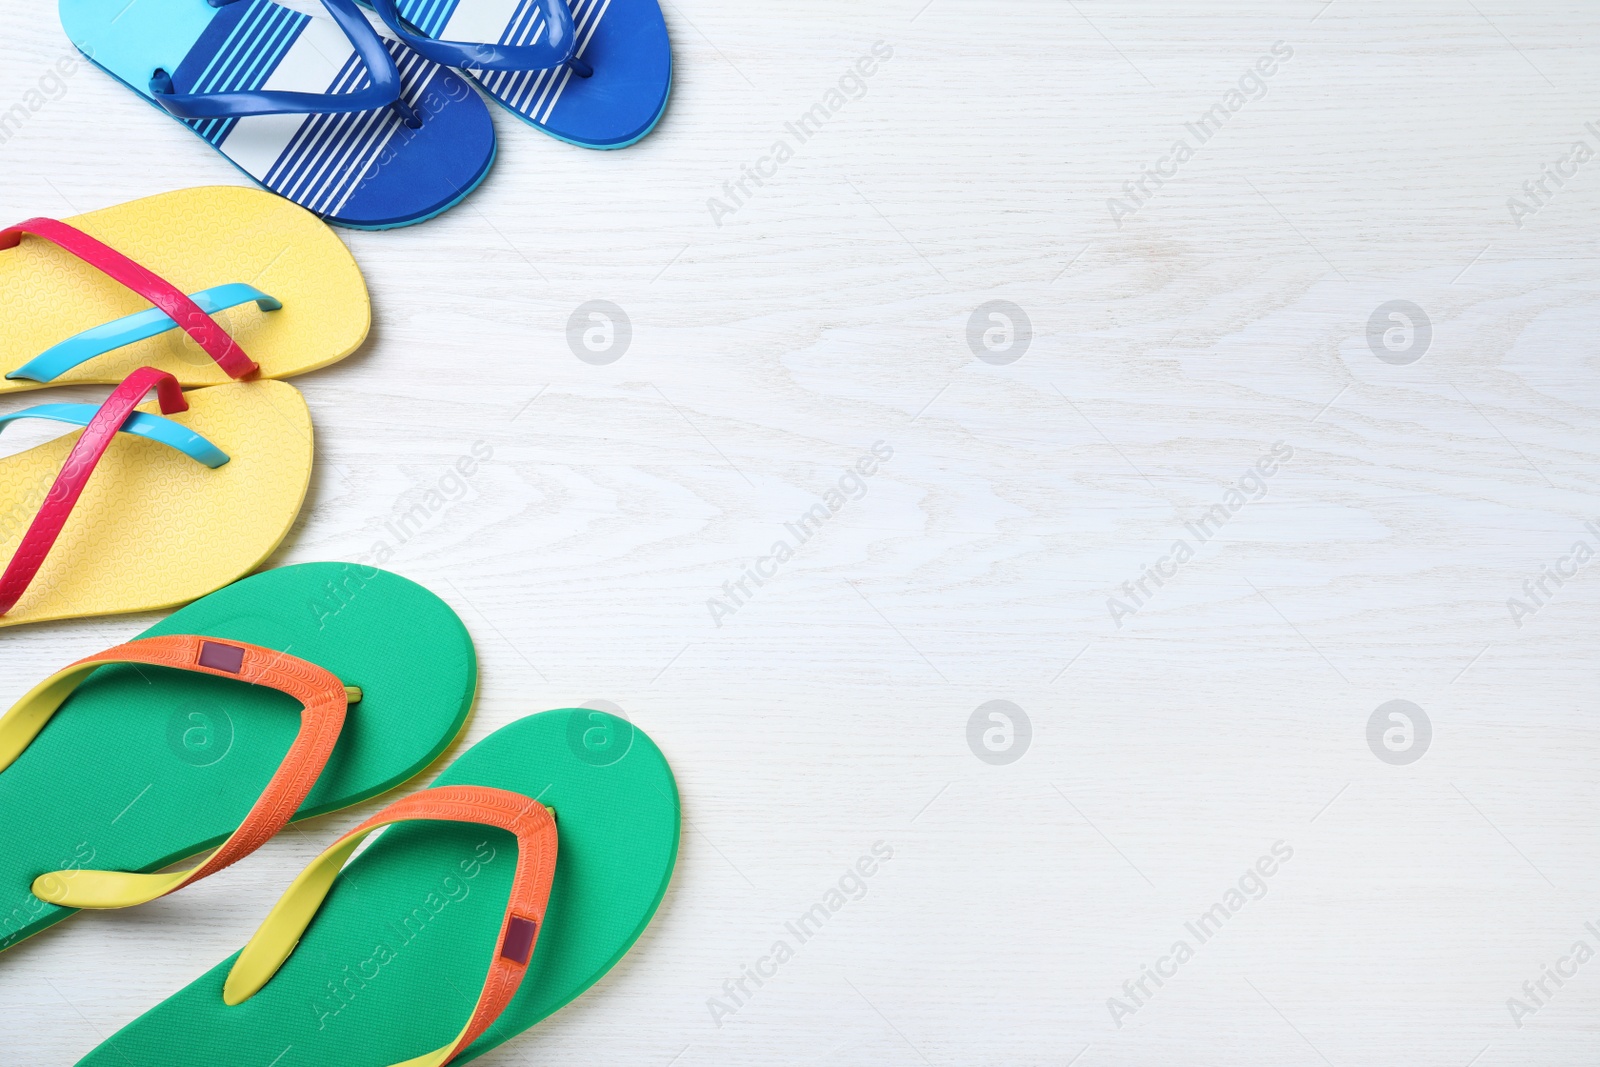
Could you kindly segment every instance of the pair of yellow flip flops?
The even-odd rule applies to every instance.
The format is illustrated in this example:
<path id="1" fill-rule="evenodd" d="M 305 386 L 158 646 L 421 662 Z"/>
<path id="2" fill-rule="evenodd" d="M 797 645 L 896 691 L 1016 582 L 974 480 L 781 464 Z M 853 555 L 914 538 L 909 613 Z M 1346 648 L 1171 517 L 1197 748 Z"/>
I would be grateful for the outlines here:
<path id="1" fill-rule="evenodd" d="M 340 239 L 311 213 L 269 193 L 238 187 L 204 187 L 159 195 L 64 220 L 36 219 L 0 232 L 0 396 L 62 385 L 121 384 L 98 412 L 90 405 L 47 404 L 21 410 L 0 407 L 0 430 L 21 417 L 86 427 L 0 461 L 0 627 L 65 618 L 173 608 L 227 585 L 263 564 L 286 536 L 302 506 L 313 462 L 313 426 L 303 396 L 280 379 L 316 370 L 350 355 L 367 337 L 371 310 L 361 273 Z M 137 403 L 154 387 L 161 402 Z"/>

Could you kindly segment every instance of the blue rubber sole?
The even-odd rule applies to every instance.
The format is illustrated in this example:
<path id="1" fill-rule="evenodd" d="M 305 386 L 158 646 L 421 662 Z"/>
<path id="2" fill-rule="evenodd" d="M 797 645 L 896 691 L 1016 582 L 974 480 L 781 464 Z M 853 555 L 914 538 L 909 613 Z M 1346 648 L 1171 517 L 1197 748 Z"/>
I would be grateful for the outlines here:
<path id="1" fill-rule="evenodd" d="M 367 225 L 345 222 L 324 216 L 324 221 L 331 225 L 353 230 L 377 232 L 402 228 L 431 220 L 458 205 L 480 186 L 487 177 L 498 156 L 498 142 L 491 149 L 491 154 L 480 172 L 459 196 L 429 214 L 413 219 L 391 223 Z"/>
<path id="2" fill-rule="evenodd" d="M 485 92 L 484 95 L 503 110 L 518 119 L 524 124 L 556 140 L 585 149 L 605 151 L 624 149 L 638 143 L 653 132 L 665 114 L 670 101 L 673 84 L 673 74 L 669 73 L 668 87 L 659 110 L 646 128 L 636 136 L 629 140 L 610 144 L 585 142 L 572 139 L 553 132 L 500 102 Z M 484 88 L 471 75 L 461 70 L 461 75 L 471 82 L 482 92 Z"/>
<path id="3" fill-rule="evenodd" d="M 526 125 L 538 130 L 556 140 L 581 148 L 604 151 L 624 149 L 638 143 L 653 132 L 665 114 L 671 97 L 674 77 L 674 63 L 669 50 L 668 59 L 668 82 L 659 108 L 648 124 L 641 132 L 626 140 L 611 143 L 582 141 L 557 133 L 538 123 L 496 98 L 478 78 L 468 71 L 460 68 L 452 68 L 464 79 L 475 87 L 488 103 L 493 103 Z M 409 21 L 402 19 L 403 27 L 420 36 L 426 36 L 421 29 Z M 356 0 L 360 5 L 369 10 L 373 10 L 370 0 Z"/>
<path id="4" fill-rule="evenodd" d="M 413 218 L 378 224 L 363 224 L 347 222 L 330 216 L 318 215 L 327 224 L 348 229 L 373 232 L 402 228 L 428 221 L 458 205 L 484 182 L 498 155 L 498 143 L 492 146 L 490 155 L 479 172 L 462 192 L 452 200 L 426 214 Z M 111 70 L 95 61 L 93 57 L 79 49 L 80 54 L 98 69 L 126 88 L 147 105 L 168 120 L 190 129 L 184 121 L 172 115 Z M 274 195 L 281 195 L 263 184 L 224 153 L 212 147 L 213 151 L 257 186 Z"/>

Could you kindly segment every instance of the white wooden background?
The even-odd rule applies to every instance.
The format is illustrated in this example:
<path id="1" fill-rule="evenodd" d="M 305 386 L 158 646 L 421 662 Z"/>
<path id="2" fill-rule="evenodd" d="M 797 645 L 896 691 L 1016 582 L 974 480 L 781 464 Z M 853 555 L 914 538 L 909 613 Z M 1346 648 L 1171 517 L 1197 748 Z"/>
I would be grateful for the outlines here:
<path id="1" fill-rule="evenodd" d="M 656 738 L 677 768 L 688 822 L 676 880 L 650 933 L 600 987 L 484 1064 L 897 1064 L 1590 1065 L 1600 1056 L 1600 963 L 1589 963 L 1520 1020 L 1506 1003 L 1600 924 L 1596 698 L 1600 598 L 1591 566 L 1518 627 L 1505 604 L 1600 520 L 1599 162 L 1590 162 L 1517 227 L 1506 204 L 1600 120 L 1599 10 L 1578 2 L 1115 3 L 1063 0 L 768 3 L 670 0 L 678 83 L 655 135 L 620 154 L 568 148 L 497 113 L 501 158 L 481 191 L 439 220 L 394 233 L 346 233 L 375 300 L 373 341 L 348 362 L 299 381 L 318 423 L 320 463 L 304 516 L 274 563 L 359 556 L 481 439 L 494 458 L 389 566 L 436 589 L 473 629 L 484 671 L 473 739 L 535 710 L 608 699 Z M 296 870 L 359 811 L 323 818 L 178 897 L 124 914 L 83 918 L 0 959 L 0 1062 L 63 1066 L 238 946 Z M 185 185 L 241 181 L 226 162 L 87 68 L 0 149 L 0 218 L 72 213 Z M 1119 629 L 1105 603 L 1279 441 L 1294 450 L 1266 490 Z M 705 604 L 880 439 L 894 457 L 750 602 L 716 627 Z M 895 851 L 867 889 L 728 1019 L 707 1006 L 878 841 Z M 719 227 L 706 205 L 881 40 L 894 51 L 850 103 Z M 1119 1028 L 1107 1005 L 1280 840 L 1293 858 Z M 8 630 L 0 640 L 0 704 L 64 662 L 135 634 L 153 619 L 128 618 Z M 1293 56 L 1120 228 L 1106 207 L 1281 40 Z M 0 110 L 21 99 L 68 46 L 49 2 L 8 5 L 0 57 Z M 634 324 L 629 350 L 605 367 L 575 358 L 565 324 L 589 300 L 615 301 Z M 968 347 L 968 316 L 997 298 L 1025 308 L 1035 335 L 1021 360 L 994 365 Z M 1368 748 L 1368 716 L 1395 698 L 1425 709 L 1433 740 L 1420 760 L 1391 766 Z M 968 718 L 988 700 L 1013 701 L 1033 724 L 1025 756 L 993 766 L 968 749 Z M 1393 299 L 1424 309 L 1433 339 L 1418 362 L 1386 363 L 1367 344 L 1368 317 Z"/>

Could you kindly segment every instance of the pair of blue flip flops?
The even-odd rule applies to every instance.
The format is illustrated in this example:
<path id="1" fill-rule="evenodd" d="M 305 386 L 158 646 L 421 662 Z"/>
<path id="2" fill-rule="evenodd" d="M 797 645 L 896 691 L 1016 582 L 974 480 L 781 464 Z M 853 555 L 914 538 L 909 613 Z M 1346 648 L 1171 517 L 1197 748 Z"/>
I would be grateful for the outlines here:
<path id="1" fill-rule="evenodd" d="M 486 105 L 469 81 L 524 121 L 563 141 L 589 148 L 621 148 L 640 140 L 657 124 L 667 104 L 672 64 L 667 31 L 657 0 L 367 0 L 395 37 L 381 37 L 352 0 L 320 0 L 330 17 L 313 16 L 264 0 L 60 0 L 61 21 L 74 44 L 96 64 L 187 126 L 262 185 L 336 224 L 381 230 L 423 221 L 456 204 L 483 180 L 496 154 L 495 132 Z"/>

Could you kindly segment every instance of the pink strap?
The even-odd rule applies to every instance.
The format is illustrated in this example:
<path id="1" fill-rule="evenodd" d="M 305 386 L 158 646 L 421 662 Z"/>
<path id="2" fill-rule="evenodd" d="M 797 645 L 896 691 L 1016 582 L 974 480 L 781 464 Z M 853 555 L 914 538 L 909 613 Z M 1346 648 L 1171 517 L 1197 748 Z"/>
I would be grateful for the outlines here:
<path id="1" fill-rule="evenodd" d="M 149 390 L 156 389 L 163 414 L 171 414 L 189 409 L 175 376 L 146 366 L 133 372 L 110 395 L 81 434 L 14 555 L 0 579 L 0 616 L 10 611 L 33 581 L 59 536 L 101 458 L 120 429 Z"/>
<path id="2" fill-rule="evenodd" d="M 148 300 L 188 333 L 232 379 L 243 379 L 259 369 L 232 338 L 181 290 L 109 246 L 68 224 L 40 216 L 0 231 L 0 252 L 16 247 L 25 232 L 52 242 Z"/>

